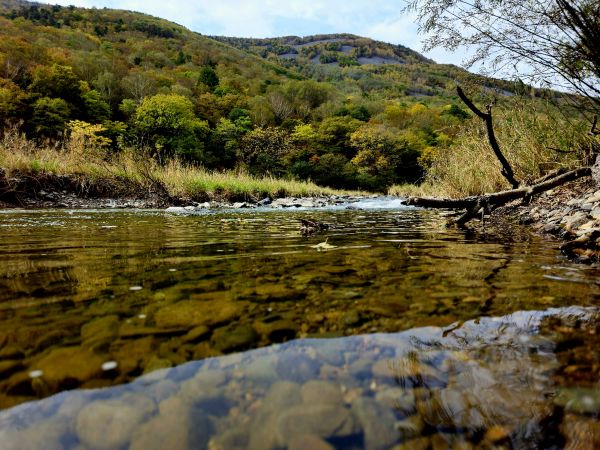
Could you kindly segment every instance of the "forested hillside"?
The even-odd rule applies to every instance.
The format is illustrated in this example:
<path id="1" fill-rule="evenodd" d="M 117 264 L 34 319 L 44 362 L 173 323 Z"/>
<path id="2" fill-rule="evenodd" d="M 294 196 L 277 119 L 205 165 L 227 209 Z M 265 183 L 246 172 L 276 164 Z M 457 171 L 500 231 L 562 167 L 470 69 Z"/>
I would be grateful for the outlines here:
<path id="1" fill-rule="evenodd" d="M 242 168 L 252 174 L 307 179 L 329 187 L 382 190 L 395 183 L 419 181 L 434 155 L 451 146 L 462 122 L 469 116 L 453 93 L 457 78 L 474 77 L 456 67 L 436 64 L 409 49 L 350 35 L 315 36 L 306 38 L 292 37 L 264 40 L 206 37 L 173 23 L 139 13 L 126 11 L 53 6 L 6 0 L 0 2 L 0 123 L 6 128 L 16 128 L 38 142 L 58 144 L 73 135 L 84 140 L 87 146 L 102 150 L 107 156 L 128 149 L 147 153 L 162 165 L 171 159 L 216 170 Z M 525 89 L 508 82 L 475 77 L 479 83 L 498 95 L 508 97 L 517 89 Z"/>

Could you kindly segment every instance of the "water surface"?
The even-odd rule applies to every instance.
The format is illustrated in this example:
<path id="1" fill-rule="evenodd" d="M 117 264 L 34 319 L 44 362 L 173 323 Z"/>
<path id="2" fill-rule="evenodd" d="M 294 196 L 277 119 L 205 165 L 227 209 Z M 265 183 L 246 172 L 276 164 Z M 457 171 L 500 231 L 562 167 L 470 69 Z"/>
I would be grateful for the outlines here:
<path id="1" fill-rule="evenodd" d="M 0 220 L 0 407 L 6 410 L 0 429 L 15 431 L 14 417 L 32 414 L 26 405 L 10 410 L 15 405 L 74 389 L 99 388 L 127 383 L 146 373 L 149 378 L 161 373 L 175 384 L 164 399 L 147 391 L 139 401 L 142 414 L 120 442 L 105 448 L 128 448 L 133 430 L 158 420 L 161 402 L 181 391 L 181 380 L 209 367 L 226 366 L 218 383 L 198 382 L 221 399 L 198 409 L 208 425 L 199 442 L 217 447 L 232 415 L 251 424 L 273 387 L 287 381 L 296 385 L 276 389 L 332 390 L 332 386 L 303 387 L 309 382 L 326 381 L 344 394 L 337 406 L 349 411 L 348 435 L 316 434 L 338 448 L 386 448 L 413 439 L 430 439 L 441 433 L 468 445 L 480 445 L 487 433 L 505 434 L 498 442 L 527 442 L 520 428 L 532 423 L 545 431 L 543 420 L 556 421 L 550 428 L 563 443 L 566 438 L 559 425 L 563 417 L 596 424 L 597 409 L 571 411 L 550 399 L 562 389 L 589 389 L 597 400 L 598 364 L 588 360 L 594 334 L 580 331 L 585 321 L 593 331 L 600 292 L 598 268 L 573 264 L 559 256 L 556 242 L 539 239 L 518 228 L 512 236 L 473 234 L 446 228 L 442 213 L 406 208 L 376 199 L 353 205 L 362 209 L 208 211 L 193 215 L 168 214 L 162 211 L 1 211 Z M 452 351 L 465 351 L 469 360 L 487 357 L 486 370 L 498 359 L 509 362 L 505 371 L 494 371 L 492 385 L 508 383 L 516 389 L 502 405 L 493 405 L 476 426 L 426 423 L 411 435 L 399 433 L 382 447 L 367 445 L 363 409 L 382 407 L 374 373 L 373 367 L 385 357 L 399 357 L 401 361 L 420 361 L 435 371 L 434 389 L 448 388 L 448 366 L 463 377 L 469 376 Z M 425 342 L 452 335 L 494 317 L 510 317 L 515 312 L 538 311 L 535 320 L 555 313 L 573 317 L 572 306 L 582 307 L 587 319 L 565 326 L 550 321 L 541 343 L 507 354 L 512 344 L 494 350 L 488 325 L 459 350 L 456 341 L 443 343 L 436 358 L 407 340 L 432 329 Z M 145 384 L 141 381 L 113 390 L 74 391 L 34 406 L 47 415 L 31 419 L 34 429 L 53 429 L 64 448 L 94 447 L 76 431 L 80 410 L 92 397 L 127 403 L 122 396 L 143 391 Z M 251 362 L 275 353 L 280 368 L 256 385 L 242 382 Z M 308 218 L 332 224 L 330 231 L 306 237 L 299 234 L 299 218 Z M 519 415 L 514 411 L 524 406 L 516 394 L 524 390 L 544 404 L 541 413 Z M 57 407 L 66 398 L 80 406 L 64 416 L 65 429 L 55 424 Z M 397 395 L 416 395 L 423 386 L 404 382 L 394 388 Z M 520 360 L 525 373 L 540 374 L 541 390 L 515 372 Z M 420 410 L 402 411 L 392 408 L 395 422 L 428 414 Z M 559 347 L 570 330 L 577 334 L 574 346 Z M 170 437 L 188 435 L 186 426 L 165 431 Z M 440 405 L 438 397 L 425 396 L 421 405 Z M 306 366 L 308 371 L 298 376 L 280 372 Z M 244 448 L 251 436 L 242 429 L 239 448 Z M 482 407 L 483 398 L 469 398 L 469 407 Z M 279 437 L 273 448 L 293 447 Z M 279 425 L 263 424 L 273 437 Z M 340 355 L 333 364 L 321 352 Z M 298 401 L 295 414 L 310 411 Z M 410 376 L 422 379 L 423 366 Z M 366 360 L 359 351 L 373 347 Z M 238 353 L 264 346 L 258 353 Z M 386 377 L 392 386 L 400 379 Z M 519 333 L 508 333 L 516 343 Z"/>

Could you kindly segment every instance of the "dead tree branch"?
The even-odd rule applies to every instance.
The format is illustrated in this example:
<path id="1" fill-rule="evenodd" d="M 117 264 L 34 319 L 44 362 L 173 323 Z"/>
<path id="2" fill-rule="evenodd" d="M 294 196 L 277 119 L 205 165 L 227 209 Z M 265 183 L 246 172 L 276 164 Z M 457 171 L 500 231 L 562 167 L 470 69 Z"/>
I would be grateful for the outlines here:
<path id="1" fill-rule="evenodd" d="M 598 117 L 599 116 L 595 115 L 593 121 L 589 134 L 592 136 L 596 136 L 600 135 L 600 129 L 596 129 L 598 118 Z"/>
<path id="2" fill-rule="evenodd" d="M 497 141 L 493 127 L 492 108 L 491 104 L 486 106 L 487 113 L 483 112 L 473 104 L 473 103 L 466 95 L 460 86 L 457 86 L 457 93 L 461 99 L 471 111 L 479 117 L 485 122 L 489 143 L 497 158 L 502 166 L 501 174 L 504 176 L 514 189 L 518 188 L 520 184 L 515 178 L 514 173 L 510 164 L 503 154 Z"/>
<path id="3" fill-rule="evenodd" d="M 462 226 L 472 219 L 483 213 L 485 214 L 500 206 L 515 200 L 531 198 L 532 196 L 546 191 L 570 181 L 587 176 L 591 176 L 591 167 L 583 167 L 563 173 L 557 173 L 555 176 L 548 179 L 541 178 L 537 183 L 530 186 L 478 196 L 473 196 L 460 199 L 447 199 L 420 197 L 410 197 L 405 204 L 409 205 L 430 208 L 455 209 L 466 209 L 466 212 L 455 221 L 456 225 Z"/>

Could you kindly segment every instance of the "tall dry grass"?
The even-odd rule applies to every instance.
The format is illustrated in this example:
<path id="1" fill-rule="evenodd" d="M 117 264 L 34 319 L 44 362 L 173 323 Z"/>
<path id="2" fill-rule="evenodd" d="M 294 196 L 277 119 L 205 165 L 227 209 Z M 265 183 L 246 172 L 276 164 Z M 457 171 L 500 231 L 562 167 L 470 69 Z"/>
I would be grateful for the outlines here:
<path id="1" fill-rule="evenodd" d="M 321 187 L 311 182 L 275 178 L 270 176 L 254 177 L 242 171 L 209 171 L 199 167 L 185 164 L 177 160 L 172 160 L 165 165 L 160 165 L 139 151 L 132 149 L 111 153 L 107 150 L 90 145 L 84 140 L 67 140 L 61 146 L 36 144 L 13 130 L 4 133 L 0 139 L 0 168 L 4 169 L 9 176 L 17 173 L 31 175 L 41 174 L 74 176 L 89 183 L 100 182 L 117 185 L 129 184 L 132 188 L 149 189 L 159 183 L 171 197 L 196 199 L 217 198 L 221 199 L 249 197 L 254 198 L 265 196 L 314 196 L 344 194 L 348 192 Z"/>
<path id="2" fill-rule="evenodd" d="M 589 126 L 585 121 L 570 119 L 554 108 L 542 106 L 533 107 L 515 103 L 512 107 L 494 111 L 494 129 L 502 151 L 513 168 L 516 178 L 521 181 L 529 182 L 541 176 L 550 170 L 561 167 L 569 168 L 584 164 L 586 155 L 595 144 L 587 134 Z M 423 182 L 420 186 L 394 186 L 389 190 L 390 194 L 401 195 L 428 195 L 458 197 L 481 194 L 510 188 L 509 184 L 501 174 L 501 167 L 489 144 L 484 124 L 476 117 L 465 123 L 453 146 L 436 154 Z"/>

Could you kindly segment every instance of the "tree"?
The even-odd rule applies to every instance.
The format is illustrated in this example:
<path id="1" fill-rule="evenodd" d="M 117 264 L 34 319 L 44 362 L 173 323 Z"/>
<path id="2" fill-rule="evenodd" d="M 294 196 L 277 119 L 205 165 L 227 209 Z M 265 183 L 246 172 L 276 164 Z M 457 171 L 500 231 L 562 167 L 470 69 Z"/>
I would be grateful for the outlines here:
<path id="1" fill-rule="evenodd" d="M 95 90 L 90 90 L 82 95 L 85 107 L 85 117 L 95 123 L 98 123 L 109 119 L 111 114 L 110 106 L 103 100 L 100 93 Z"/>
<path id="2" fill-rule="evenodd" d="M 201 160 L 204 147 L 204 141 L 208 136 L 209 128 L 207 123 L 198 119 L 194 114 L 194 110 L 192 102 L 184 96 L 173 94 L 158 94 L 152 97 L 146 97 L 136 111 L 135 124 L 138 131 L 154 148 L 155 153 L 160 159 L 164 156 L 179 156 L 189 160 Z"/>
<path id="3" fill-rule="evenodd" d="M 71 112 L 70 108 L 67 102 L 60 98 L 54 98 L 42 97 L 33 103 L 32 113 L 32 117 L 30 121 L 30 125 L 35 133 L 41 137 L 56 138 L 64 131 L 66 123 L 70 116 Z"/>
<path id="4" fill-rule="evenodd" d="M 29 87 L 31 91 L 39 94 L 43 97 L 56 98 L 60 98 L 77 108 L 82 107 L 82 86 L 78 77 L 70 66 L 54 64 L 52 67 L 41 66 L 34 71 L 32 83 Z"/>
<path id="5" fill-rule="evenodd" d="M 0 78 L 0 128 L 4 125 L 13 122 L 17 122 L 19 118 L 23 116 L 26 106 L 27 95 L 14 83 L 11 80 Z"/>
<path id="6" fill-rule="evenodd" d="M 289 136 L 284 130 L 277 128 L 258 128 L 243 136 L 239 152 L 241 161 L 245 164 L 250 173 L 257 175 L 263 175 L 268 174 L 279 176 L 284 173 L 283 160 L 290 148 L 290 140 Z"/>
<path id="7" fill-rule="evenodd" d="M 215 89 L 219 84 L 219 79 L 213 67 L 209 65 L 202 66 L 202 68 L 199 75 L 198 82 L 207 86 L 211 91 Z"/>
<path id="8" fill-rule="evenodd" d="M 468 68 L 480 63 L 486 71 L 485 64 L 489 63 L 492 72 L 504 75 L 515 75 L 528 81 L 541 83 L 551 87 L 561 88 L 581 95 L 588 100 L 590 109 L 600 112 L 600 15 L 600 2 L 596 0 L 548 0 L 543 2 L 534 0 L 410 0 L 407 10 L 416 12 L 420 25 L 420 31 L 426 33 L 425 51 L 439 46 L 452 50 L 462 46 L 471 48 L 475 52 L 465 63 Z"/>

